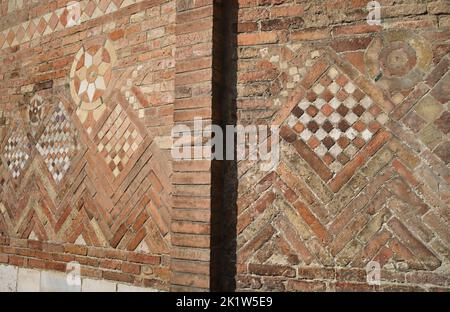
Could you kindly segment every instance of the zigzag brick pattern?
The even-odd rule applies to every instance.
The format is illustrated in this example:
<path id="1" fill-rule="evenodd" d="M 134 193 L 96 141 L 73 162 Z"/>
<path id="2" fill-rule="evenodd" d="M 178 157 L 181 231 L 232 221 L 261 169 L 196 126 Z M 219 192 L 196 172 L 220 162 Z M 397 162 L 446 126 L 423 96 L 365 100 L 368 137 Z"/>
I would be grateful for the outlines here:
<path id="1" fill-rule="evenodd" d="M 23 3 L 37 12 L 32 19 L 3 29 L 0 38 L 7 37 L 6 43 L 1 42 L 0 58 L 3 64 L 14 48 L 21 49 L 20 66 L 2 66 L 0 76 L 9 82 L 15 67 L 20 69 L 18 75 L 25 81 L 18 91 L 12 91 L 17 82 L 1 84 L 1 106 L 7 120 L 1 125 L 0 206 L 0 261 L 16 266 L 45 270 L 65 271 L 67 263 L 76 261 L 80 263 L 83 276 L 163 290 L 171 288 L 170 259 L 171 237 L 171 183 L 172 167 L 169 150 L 160 147 L 157 142 L 169 138 L 173 122 L 173 96 L 152 102 L 145 100 L 154 97 L 149 90 L 158 83 L 162 94 L 173 93 L 174 78 L 173 59 L 175 11 L 175 2 L 168 0 L 154 1 L 104 0 L 98 1 L 80 1 L 81 17 L 79 25 L 67 25 L 67 7 L 56 8 L 47 2 L 36 5 Z M 126 84 L 132 85 L 141 102 L 146 103 L 137 112 L 127 100 Z M 136 49 L 148 58 L 137 60 L 129 49 Z M 71 88 L 75 72 L 81 78 Z M 153 65 L 158 63 L 173 64 L 164 68 Z M 17 12 L 6 12 L 7 20 Z M 141 81 L 134 73 L 140 68 Z M 155 124 L 149 115 L 158 120 Z"/>
<path id="2" fill-rule="evenodd" d="M 450 170 L 449 135 L 450 24 L 448 0 L 386 2 L 380 26 L 366 24 L 366 1 L 312 1 L 114 0 L 79 1 L 80 6 L 68 6 L 66 1 L 12 1 L 0 1 L 0 263 L 33 269 L 65 271 L 68 262 L 78 261 L 84 276 L 157 289 L 180 291 L 230 290 L 283 291 L 450 291 Z M 170 151 L 173 126 L 190 124 L 195 117 L 202 117 L 206 123 L 280 126 L 280 159 L 272 171 L 263 171 L 258 161 L 172 160 Z M 367 270 L 379 263 L 382 277 L 378 285 L 368 284 Z"/>
<path id="3" fill-rule="evenodd" d="M 267 2 L 242 6 L 239 10 L 238 44 L 239 48 L 238 77 L 237 123 L 264 123 L 281 125 L 280 162 L 273 172 L 263 172 L 255 161 L 238 162 L 237 177 L 239 184 L 237 196 L 237 290 L 284 291 L 450 291 L 449 273 L 450 249 L 448 126 L 449 97 L 444 89 L 449 73 L 448 36 L 442 41 L 442 35 L 450 30 L 443 0 L 428 5 L 429 15 L 444 13 L 442 23 L 428 23 L 417 15 L 418 0 L 408 4 L 410 21 L 405 23 L 394 17 L 383 19 L 381 26 L 370 26 L 357 21 L 359 7 L 345 6 L 345 0 L 327 8 L 312 0 L 308 9 L 296 1 L 284 1 L 276 5 Z M 370 285 L 367 281 L 367 265 L 376 261 L 382 270 L 380 284 Z M 337 19 L 324 21 L 321 28 L 316 28 L 317 20 L 312 17 L 316 9 Z M 338 12 L 344 12 L 347 19 L 356 20 L 345 26 L 338 17 Z M 270 17 L 256 14 L 265 10 L 272 13 Z"/>

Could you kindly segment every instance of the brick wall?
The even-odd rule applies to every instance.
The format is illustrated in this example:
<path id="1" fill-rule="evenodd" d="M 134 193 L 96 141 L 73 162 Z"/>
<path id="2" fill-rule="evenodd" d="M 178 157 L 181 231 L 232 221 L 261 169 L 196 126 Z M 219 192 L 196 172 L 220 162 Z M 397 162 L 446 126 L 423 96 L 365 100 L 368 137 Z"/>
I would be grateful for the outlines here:
<path id="1" fill-rule="evenodd" d="M 173 196 L 172 247 L 171 254 L 172 258 L 171 267 L 173 278 L 173 291 L 196 291 L 210 288 L 211 238 L 211 211 L 212 175 L 211 160 L 197 160 L 185 161 L 174 161 L 174 174 L 173 178 L 174 190 Z M 203 118 L 205 124 L 211 124 L 213 117 L 212 110 L 213 104 L 213 34 L 214 0 L 202 0 L 198 1 L 186 0 L 177 2 L 176 55 L 176 63 L 174 120 L 176 125 L 185 125 L 192 126 L 195 117 Z"/>
<path id="2" fill-rule="evenodd" d="M 29 268 L 34 272 L 65 271 L 67 262 L 79 261 L 84 278 L 162 290 L 318 290 L 450 290 L 449 143 L 449 92 L 450 10 L 448 0 L 381 1 L 382 26 L 371 26 L 366 23 L 368 1 L 282 0 L 125 0 L 79 1 L 80 19 L 73 26 L 69 21 L 78 14 L 69 1 L 0 1 L 0 261 L 16 272 Z M 194 117 L 202 117 L 205 124 L 272 124 L 281 126 L 281 161 L 272 172 L 261 171 L 258 162 L 245 161 L 173 160 L 170 153 L 172 127 L 192 124 Z M 366 265 L 375 260 L 382 266 L 382 286 L 369 286 L 366 282 Z"/>
<path id="3" fill-rule="evenodd" d="M 176 68 L 176 2 L 168 0 L 79 1 L 81 16 L 75 25 L 67 23 L 71 15 L 69 1 L 46 1 L 18 1 L 28 10 L 17 10 L 9 6 L 15 1 L 1 1 L 0 46 L 0 98 L 1 138 L 0 201 L 1 263 L 34 269 L 65 271 L 67 262 L 76 261 L 82 265 L 82 276 L 109 280 L 168 291 L 171 284 L 170 273 L 172 166 L 169 148 L 174 116 Z"/>
<path id="4" fill-rule="evenodd" d="M 368 1 L 341 1 L 241 0 L 238 19 L 237 121 L 242 124 L 277 124 L 281 126 L 281 160 L 277 169 L 270 173 L 259 171 L 256 163 L 245 161 L 238 163 L 237 239 L 237 290 L 335 291 L 351 290 L 449 290 L 450 283 L 449 152 L 449 97 L 450 5 L 448 1 L 381 1 L 382 26 L 371 26 L 366 23 Z M 381 286 L 369 286 L 366 282 L 366 266 L 372 260 L 381 264 Z"/>

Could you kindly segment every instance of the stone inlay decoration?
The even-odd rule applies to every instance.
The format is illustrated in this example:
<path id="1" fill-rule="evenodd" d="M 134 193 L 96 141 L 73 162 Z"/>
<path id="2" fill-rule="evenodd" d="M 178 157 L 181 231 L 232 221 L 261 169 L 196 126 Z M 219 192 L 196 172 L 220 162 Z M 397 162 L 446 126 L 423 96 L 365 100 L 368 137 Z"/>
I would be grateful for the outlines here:
<path id="1" fill-rule="evenodd" d="M 114 177 L 118 177 L 138 149 L 143 140 L 142 136 L 139 132 L 137 128 L 132 122 L 120 104 L 118 104 L 105 123 L 105 125 L 98 133 L 95 140 L 98 141 L 97 150 L 106 162 Z"/>
<path id="2" fill-rule="evenodd" d="M 37 147 L 40 154 L 43 158 L 55 182 L 58 183 L 63 179 L 71 164 L 71 160 L 76 151 L 76 142 L 74 138 L 74 132 L 67 112 L 63 104 L 60 102 L 56 108 L 39 140 Z"/>
<path id="3" fill-rule="evenodd" d="M 387 120 L 387 116 L 374 104 L 373 100 L 356 86 L 348 77 L 335 67 L 331 67 L 317 82 L 308 93 L 306 98 L 301 101 L 293 110 L 287 121 L 288 126 L 295 131 L 300 139 L 335 173 L 339 172 L 373 137 Z"/>
<path id="4" fill-rule="evenodd" d="M 380 87 L 389 92 L 394 102 L 399 103 L 405 98 L 416 84 L 423 80 L 430 67 L 432 60 L 432 51 L 429 45 L 424 38 L 410 31 L 390 31 L 382 34 L 372 41 L 365 54 L 365 61 L 367 73 L 373 81 L 377 83 Z"/>
<path id="5" fill-rule="evenodd" d="M 106 108 L 104 97 L 105 93 L 111 82 L 112 76 L 112 69 L 113 65 L 116 61 L 116 54 L 111 42 L 107 40 L 103 45 L 94 45 L 87 47 L 82 47 L 76 55 L 71 69 L 70 76 L 71 81 L 70 84 L 72 97 L 77 107 L 77 114 L 83 124 L 99 120 Z"/>
<path id="6" fill-rule="evenodd" d="M 28 110 L 26 113 L 26 118 L 31 134 L 35 139 L 41 129 L 44 118 L 45 100 L 39 94 L 35 94 L 29 101 L 27 104 Z"/>
<path id="7" fill-rule="evenodd" d="M 237 124 L 280 124 L 280 157 L 276 167 L 269 172 L 260 169 L 261 161 L 240 161 L 232 175 L 238 186 L 224 195 L 237 197 L 237 203 L 226 203 L 222 217 L 237 214 L 237 227 L 225 233 L 231 243 L 223 245 L 230 264 L 237 263 L 238 270 L 232 266 L 228 272 L 240 291 L 449 291 L 450 217 L 448 213 L 450 193 L 450 112 L 450 72 L 448 1 L 439 0 L 423 3 L 418 0 L 411 0 L 401 8 L 395 3 L 383 3 L 383 16 L 381 25 L 369 25 L 360 18 L 367 3 L 343 1 L 334 1 L 331 7 L 320 1 L 309 1 L 307 6 L 296 1 L 251 1 L 238 9 L 237 97 L 228 107 L 237 107 L 236 112 L 229 120 Z M 381 284 L 369 285 L 365 277 L 375 261 L 381 268 Z M 224 229 L 231 223 L 226 219 Z M 235 58 L 230 55 L 230 65 Z"/>
<path id="8" fill-rule="evenodd" d="M 76 257 L 81 266 L 82 275 L 104 280 L 121 281 L 129 285 L 168 290 L 171 284 L 171 200 L 173 171 L 169 151 L 157 144 L 153 136 L 170 137 L 174 122 L 176 26 L 177 2 L 172 0 L 153 1 L 133 0 L 33 1 L 26 2 L 23 12 L 8 12 L 6 5 L 0 5 L 0 51 L 2 62 L 0 73 L 0 242 L 0 261 L 22 267 L 61 271 Z M 19 253 L 15 248 L 7 250 L 9 242 L 18 242 L 28 250 Z"/>
<path id="9" fill-rule="evenodd" d="M 29 121 L 31 126 L 34 127 L 38 126 L 41 121 L 43 117 L 43 108 L 44 102 L 42 97 L 38 95 L 35 95 L 30 101 L 29 105 L 28 114 Z"/>
<path id="10" fill-rule="evenodd" d="M 10 13 L 15 11 L 18 10 L 22 9 L 24 6 L 24 1 L 27 1 L 25 0 L 6 0 L 1 2 L 5 2 L 5 4 L 7 7 L 7 12 Z"/>
<path id="11" fill-rule="evenodd" d="M 22 0 L 0 1 L 0 263 L 27 269 L 45 269 L 38 276 L 43 290 L 51 290 L 51 282 L 65 284 L 64 273 L 52 277 L 51 271 L 65 272 L 69 261 L 80 262 L 83 279 L 109 280 L 135 286 L 177 291 L 450 291 L 450 53 L 450 14 L 446 0 L 383 1 L 382 25 L 367 25 L 367 1 L 312 1 L 116 0 L 24 0 L 22 10 L 7 10 Z M 187 125 L 192 129 L 194 117 L 202 117 L 205 124 L 274 126 L 281 131 L 266 138 L 257 137 L 263 147 L 277 138 L 270 169 L 266 159 L 230 162 L 172 159 L 172 129 Z M 373 270 L 375 260 L 381 268 L 381 285 L 369 285 L 366 270 Z M 7 270 L 7 276 L 21 276 L 21 271 Z"/>
<path id="12" fill-rule="evenodd" d="M 10 172 L 11 176 L 15 179 L 19 178 L 23 173 L 30 159 L 32 146 L 28 138 L 24 132 L 19 130 L 11 135 L 7 141 L 4 147 L 4 151 L 3 156 L 5 160 L 6 165 Z"/>
<path id="13" fill-rule="evenodd" d="M 280 135 L 287 142 L 293 146 L 297 152 L 329 187 L 335 193 L 339 191 L 355 173 L 388 139 L 389 133 L 383 128 L 389 119 L 387 114 L 375 102 L 367 87 L 361 85 L 350 78 L 353 73 L 349 74 L 348 69 L 334 64 L 333 53 L 323 53 L 322 57 L 317 58 L 306 75 L 298 84 L 297 90 L 292 94 L 291 99 L 275 116 L 274 123 L 281 123 Z"/>
<path id="14" fill-rule="evenodd" d="M 121 90 L 124 95 L 127 102 L 133 108 L 140 118 L 143 118 L 145 113 L 145 107 L 149 106 L 149 102 L 146 95 L 144 95 L 141 89 L 138 85 L 139 82 L 142 81 L 146 74 L 146 69 L 141 65 L 139 65 L 130 72 L 125 80 Z"/>
<path id="15" fill-rule="evenodd" d="M 67 7 L 62 7 L 7 29 L 0 32 L 0 49 L 3 49 L 26 43 L 30 41 L 74 26 L 68 17 L 72 13 L 68 11 L 72 8 L 69 6 Z M 142 0 L 84 0 L 79 2 L 79 9 L 81 13 L 79 21 L 80 24 L 117 11 L 122 8 L 144 1 Z"/>

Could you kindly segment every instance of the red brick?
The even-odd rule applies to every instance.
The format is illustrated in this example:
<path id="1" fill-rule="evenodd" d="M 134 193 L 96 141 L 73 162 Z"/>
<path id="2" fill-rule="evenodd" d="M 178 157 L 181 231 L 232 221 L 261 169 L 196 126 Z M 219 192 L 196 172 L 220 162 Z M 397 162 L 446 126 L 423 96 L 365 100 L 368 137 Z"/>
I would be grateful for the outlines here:
<path id="1" fill-rule="evenodd" d="M 289 267 L 286 267 L 278 265 L 263 265 L 249 263 L 249 273 L 251 274 L 267 276 L 278 276 L 291 277 L 295 277 L 296 273 L 294 269 Z"/>
<path id="2" fill-rule="evenodd" d="M 288 291 L 307 292 L 322 292 L 326 291 L 326 284 L 322 282 L 310 282 L 293 280 L 289 280 L 287 284 L 287 289 Z"/>
<path id="3" fill-rule="evenodd" d="M 260 44 L 276 43 L 278 40 L 278 36 L 276 33 L 272 32 L 265 32 L 261 33 L 241 34 L 238 35 L 238 45 L 243 46 L 262 45 Z"/>
<path id="4" fill-rule="evenodd" d="M 134 253 L 130 253 L 127 258 L 128 261 L 139 263 L 156 265 L 160 263 L 161 262 L 161 258 L 157 256 L 148 255 L 144 254 Z"/>

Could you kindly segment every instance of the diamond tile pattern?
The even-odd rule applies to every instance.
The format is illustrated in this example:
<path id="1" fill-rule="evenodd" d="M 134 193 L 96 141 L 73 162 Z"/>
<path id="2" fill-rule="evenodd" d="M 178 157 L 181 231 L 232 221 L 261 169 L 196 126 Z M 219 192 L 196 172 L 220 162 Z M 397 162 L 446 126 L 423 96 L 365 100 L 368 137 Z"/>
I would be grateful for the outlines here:
<path id="1" fill-rule="evenodd" d="M 297 133 L 300 139 L 304 142 L 320 157 L 330 170 L 337 173 L 372 139 L 374 135 L 387 121 L 387 115 L 374 105 L 373 100 L 357 87 L 348 77 L 335 67 L 331 67 L 317 82 L 308 93 L 305 99 L 300 102 L 293 110 L 287 121 L 289 127 Z"/>
<path id="2" fill-rule="evenodd" d="M 13 178 L 16 179 L 20 177 L 27 164 L 29 160 L 31 155 L 31 151 L 32 147 L 30 142 L 25 134 L 19 131 L 19 132 L 13 134 L 8 140 L 6 145 L 4 149 L 4 157 L 8 168 Z"/>
<path id="3" fill-rule="evenodd" d="M 74 132 L 67 113 L 62 103 L 59 103 L 37 144 L 37 148 L 44 160 L 54 180 L 58 183 L 61 181 L 71 165 L 71 159 L 74 155 L 76 151 L 76 143 L 74 139 Z"/>
<path id="4" fill-rule="evenodd" d="M 95 140 L 98 141 L 97 148 L 98 151 L 105 160 L 113 175 L 117 178 L 124 169 L 140 145 L 143 141 L 143 138 L 126 113 L 120 105 L 117 105 L 115 109 L 111 114 L 102 129 L 98 133 Z"/>
<path id="5" fill-rule="evenodd" d="M 9 14 L 15 11 L 22 9 L 24 6 L 24 1 L 22 0 L 10 0 L 6 1 L 2 1 L 7 8 L 7 13 Z"/>
<path id="6" fill-rule="evenodd" d="M 0 49 L 3 49 L 28 42 L 32 40 L 75 25 L 68 23 L 67 17 L 70 13 L 66 7 L 63 7 L 43 15 L 0 32 Z M 81 23 L 115 12 L 120 9 L 136 3 L 142 2 L 144 0 L 82 0 L 84 1 L 79 1 L 82 14 L 80 18 Z"/>

